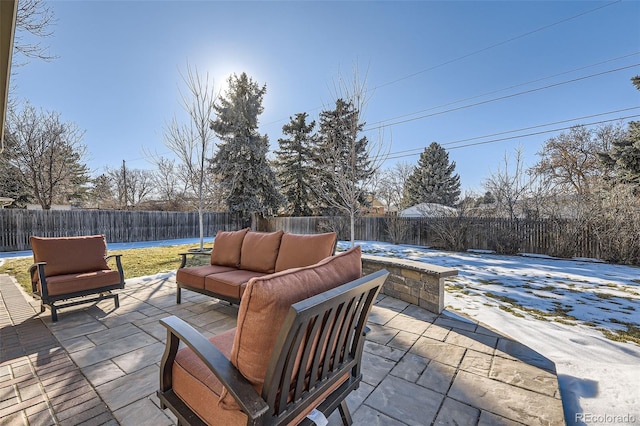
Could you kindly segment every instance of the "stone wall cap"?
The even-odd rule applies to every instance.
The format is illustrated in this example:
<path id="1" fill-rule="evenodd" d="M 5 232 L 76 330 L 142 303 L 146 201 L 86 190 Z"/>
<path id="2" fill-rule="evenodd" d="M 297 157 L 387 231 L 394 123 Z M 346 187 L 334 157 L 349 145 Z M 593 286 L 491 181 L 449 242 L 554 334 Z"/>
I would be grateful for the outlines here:
<path id="1" fill-rule="evenodd" d="M 458 270 L 453 268 L 444 267 L 440 266 L 412 260 L 398 258 L 377 256 L 362 254 L 362 259 L 366 261 L 383 265 L 395 266 L 404 268 L 433 275 L 439 278 L 444 278 L 458 275 Z"/>

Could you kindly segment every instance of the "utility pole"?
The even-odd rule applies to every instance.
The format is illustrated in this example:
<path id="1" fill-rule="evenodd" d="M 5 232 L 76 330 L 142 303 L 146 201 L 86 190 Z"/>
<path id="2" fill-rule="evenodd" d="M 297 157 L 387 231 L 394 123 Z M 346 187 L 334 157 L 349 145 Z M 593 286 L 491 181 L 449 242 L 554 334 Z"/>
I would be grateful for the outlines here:
<path id="1" fill-rule="evenodd" d="M 128 202 L 127 189 L 126 168 L 125 160 L 123 158 L 122 165 L 122 169 L 123 185 L 122 185 L 124 192 L 124 209 L 128 211 Z"/>

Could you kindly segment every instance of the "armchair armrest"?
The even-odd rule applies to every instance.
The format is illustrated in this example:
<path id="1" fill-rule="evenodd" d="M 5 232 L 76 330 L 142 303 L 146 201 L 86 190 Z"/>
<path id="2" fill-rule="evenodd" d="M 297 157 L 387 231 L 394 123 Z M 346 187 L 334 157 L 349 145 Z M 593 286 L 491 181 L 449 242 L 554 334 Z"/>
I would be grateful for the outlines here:
<path id="1" fill-rule="evenodd" d="M 105 257 L 105 261 L 109 261 L 110 259 L 115 258 L 116 264 L 117 269 L 120 275 L 120 278 L 121 282 L 124 282 L 124 273 L 121 261 L 122 254 L 112 254 L 114 255 L 109 255 Z"/>
<path id="2" fill-rule="evenodd" d="M 32 288 L 32 292 L 37 293 L 37 282 L 40 281 L 43 295 L 47 295 L 46 280 L 44 271 L 44 267 L 46 264 L 46 262 L 38 262 L 31 265 L 29 269 L 29 272 L 31 280 Z"/>
<path id="3" fill-rule="evenodd" d="M 251 420 L 256 420 L 268 412 L 268 405 L 251 384 L 221 352 L 202 335 L 187 323 L 176 316 L 171 316 L 160 320 L 161 324 L 167 328 L 167 345 L 162 359 L 160 371 L 160 383 L 161 391 L 167 391 L 171 386 L 171 371 L 180 341 L 184 342 L 205 364 L 216 376 Z"/>
<path id="4" fill-rule="evenodd" d="M 201 251 L 186 252 L 178 253 L 181 257 L 181 263 L 179 267 L 179 269 L 184 267 L 186 266 L 187 258 L 188 255 L 203 256 L 201 255 L 211 256 L 211 250 L 207 251 L 205 251 L 199 252 Z"/>

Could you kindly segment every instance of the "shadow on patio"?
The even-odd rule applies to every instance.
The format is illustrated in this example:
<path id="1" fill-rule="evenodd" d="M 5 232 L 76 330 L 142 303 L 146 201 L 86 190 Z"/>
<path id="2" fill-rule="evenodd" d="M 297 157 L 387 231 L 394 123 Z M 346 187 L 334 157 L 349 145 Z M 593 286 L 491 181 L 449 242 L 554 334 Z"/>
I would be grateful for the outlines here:
<path id="1" fill-rule="evenodd" d="M 127 280 L 126 290 L 120 292 L 121 307 L 114 311 L 111 301 L 61 310 L 58 323 L 52 323 L 48 312 L 39 316 L 38 303 L 22 292 L 9 276 L 0 276 L 0 336 L 2 340 L 0 357 L 0 417 L 12 424 L 76 424 L 175 425 L 175 418 L 167 411 L 160 411 L 155 393 L 158 386 L 159 366 L 167 331 L 157 321 L 172 314 L 181 317 L 208 337 L 235 327 L 237 307 L 193 292 L 183 291 L 183 303 L 176 306 L 174 276 L 169 274 Z M 370 316 L 370 330 L 363 357 L 363 381 L 361 387 L 347 399 L 356 424 L 395 425 L 463 424 L 470 425 L 565 424 L 554 364 L 525 346 L 470 320 L 448 312 L 438 315 L 388 296 L 380 296 Z M 335 412 L 329 419 L 331 425 L 341 424 Z"/>

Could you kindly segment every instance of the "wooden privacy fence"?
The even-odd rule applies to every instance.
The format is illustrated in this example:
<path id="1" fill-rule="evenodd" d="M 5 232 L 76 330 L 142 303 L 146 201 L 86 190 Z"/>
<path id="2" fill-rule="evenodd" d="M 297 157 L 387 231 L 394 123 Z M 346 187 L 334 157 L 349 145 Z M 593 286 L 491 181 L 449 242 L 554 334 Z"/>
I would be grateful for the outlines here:
<path id="1" fill-rule="evenodd" d="M 443 248 L 451 250 L 484 249 L 504 253 L 534 253 L 562 257 L 599 257 L 601 253 L 597 239 L 589 229 L 572 220 L 513 220 L 496 218 L 459 217 L 439 218 L 358 217 L 355 224 L 355 239 L 360 240 L 378 241 Z M 288 232 L 311 233 L 333 230 L 338 232 L 340 240 L 349 240 L 349 217 L 278 217 L 257 220 L 257 229 L 265 231 L 273 231 L 281 229 Z"/>
<path id="2" fill-rule="evenodd" d="M 502 253 L 535 253 L 561 257 L 579 257 L 596 258 L 619 263 L 640 264 L 640 232 L 636 231 L 640 225 L 617 231 L 608 223 L 595 230 L 585 223 L 573 220 L 514 220 L 495 218 L 461 217 L 431 218 L 358 217 L 355 224 L 355 239 L 434 247 L 450 250 L 486 249 Z M 198 214 L 194 212 L 85 210 L 45 211 L 11 209 L 0 209 L 0 251 L 30 250 L 29 237 L 33 235 L 50 237 L 105 234 L 108 242 L 129 242 L 192 238 L 199 237 Z M 258 231 L 282 230 L 295 233 L 311 233 L 336 231 L 340 240 L 349 240 L 349 219 L 345 217 L 281 217 L 264 219 L 253 215 L 251 222 L 241 220 L 239 216 L 227 213 L 204 213 L 204 235 L 211 238 L 219 230 L 234 230 L 249 226 Z"/>
<path id="3" fill-rule="evenodd" d="M 128 211 L 100 210 L 40 210 L 0 209 L 0 251 L 30 250 L 29 237 L 33 235 L 48 237 L 60 237 L 99 234 L 104 234 L 108 242 L 130 242 L 163 240 L 187 238 L 195 238 L 199 236 L 199 222 L 197 212 Z M 219 230 L 239 229 L 250 225 L 231 213 L 208 213 L 203 215 L 204 235 L 211 238 Z"/>

